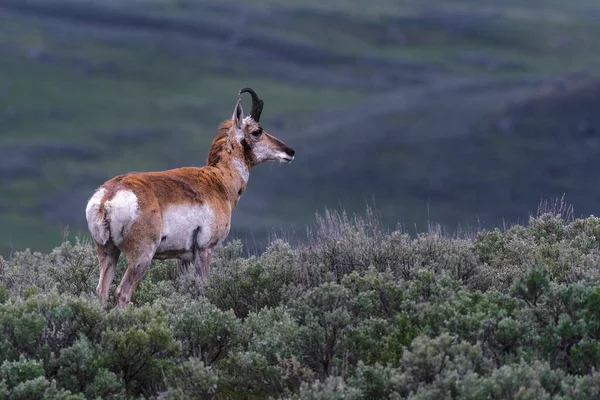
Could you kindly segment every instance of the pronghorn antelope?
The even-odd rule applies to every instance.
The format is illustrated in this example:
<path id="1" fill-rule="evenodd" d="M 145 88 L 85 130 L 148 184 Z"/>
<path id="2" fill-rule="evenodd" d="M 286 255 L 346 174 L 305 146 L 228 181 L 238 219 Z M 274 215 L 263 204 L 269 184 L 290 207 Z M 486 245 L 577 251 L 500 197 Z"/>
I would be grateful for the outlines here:
<path id="1" fill-rule="evenodd" d="M 115 177 L 98 188 L 88 202 L 86 209 L 86 217 L 89 230 L 95 242 L 100 269 L 99 283 L 96 290 L 106 306 L 119 255 L 124 252 L 127 259 L 127 269 L 116 291 L 117 306 L 124 308 L 130 303 L 132 292 L 145 275 L 153 259 L 177 259 L 186 266 L 193 263 L 198 274 L 204 279 L 210 262 L 212 249 L 223 241 L 229 233 L 231 215 L 247 185 L 251 168 L 265 161 L 289 163 L 294 159 L 295 150 L 264 131 L 259 122 L 264 103 L 251 88 L 244 88 L 239 93 L 249 92 L 252 98 L 251 116 L 244 117 L 241 100 L 237 100 L 232 117 L 221 124 L 209 150 L 206 166 L 200 168 L 186 167 L 159 172 L 129 173 Z"/>

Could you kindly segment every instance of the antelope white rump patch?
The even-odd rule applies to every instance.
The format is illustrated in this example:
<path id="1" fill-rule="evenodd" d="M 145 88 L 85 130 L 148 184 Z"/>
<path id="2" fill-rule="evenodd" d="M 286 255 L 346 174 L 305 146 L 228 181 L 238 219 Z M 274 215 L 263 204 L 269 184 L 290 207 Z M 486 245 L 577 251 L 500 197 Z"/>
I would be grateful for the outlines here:
<path id="1" fill-rule="evenodd" d="M 105 189 L 100 187 L 89 200 L 86 207 L 86 219 L 88 224 L 88 228 L 94 240 L 102 245 L 106 244 L 110 236 L 109 232 L 106 228 L 103 218 L 99 214 L 99 208 L 105 193 Z"/>
<path id="2" fill-rule="evenodd" d="M 110 231 L 113 242 L 118 246 L 124 241 L 124 237 L 127 233 L 139 215 L 139 206 L 137 197 L 134 192 L 127 190 L 119 190 L 113 198 L 105 202 L 105 208 L 108 219 L 110 223 Z"/>

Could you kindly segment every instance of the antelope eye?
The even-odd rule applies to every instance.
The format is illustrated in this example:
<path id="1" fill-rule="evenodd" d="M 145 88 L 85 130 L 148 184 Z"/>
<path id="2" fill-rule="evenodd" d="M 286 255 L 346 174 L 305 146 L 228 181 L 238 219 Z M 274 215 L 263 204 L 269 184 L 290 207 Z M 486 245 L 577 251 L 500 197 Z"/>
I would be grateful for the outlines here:
<path id="1" fill-rule="evenodd" d="M 258 137 L 259 136 L 263 133 L 263 130 L 264 129 L 260 128 L 256 130 L 251 133 L 254 137 Z"/>

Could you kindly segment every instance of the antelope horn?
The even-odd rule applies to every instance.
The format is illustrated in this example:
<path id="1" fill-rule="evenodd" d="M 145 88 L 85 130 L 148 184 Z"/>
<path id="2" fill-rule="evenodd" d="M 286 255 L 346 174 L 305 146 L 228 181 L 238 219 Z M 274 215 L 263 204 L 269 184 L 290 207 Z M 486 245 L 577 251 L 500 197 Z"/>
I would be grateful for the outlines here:
<path id="1" fill-rule="evenodd" d="M 254 90 L 250 88 L 242 88 L 238 94 L 240 95 L 245 92 L 250 93 L 252 98 L 251 116 L 254 121 L 259 122 L 260 117 L 263 109 L 264 101 L 260 99 Z"/>

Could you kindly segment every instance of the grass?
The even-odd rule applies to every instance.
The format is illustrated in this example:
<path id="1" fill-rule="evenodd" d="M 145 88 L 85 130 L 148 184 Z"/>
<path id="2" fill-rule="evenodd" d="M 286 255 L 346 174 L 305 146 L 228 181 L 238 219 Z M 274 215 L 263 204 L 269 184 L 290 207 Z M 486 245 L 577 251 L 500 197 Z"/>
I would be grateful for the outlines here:
<path id="1" fill-rule="evenodd" d="M 16 251 L 31 248 L 35 249 L 36 244 L 41 243 L 51 246 L 55 246 L 59 245 L 64 237 L 64 231 L 54 224 L 41 222 L 39 218 L 34 218 L 20 215 L 15 212 L 5 212 L 0 215 L 0 227 L 8 233 L 4 234 L 5 239 L 0 249 L 1 253 L 7 257 Z M 25 245 L 32 242 L 31 246 Z"/>
<path id="2" fill-rule="evenodd" d="M 478 132 L 486 143 L 480 147 L 482 160 L 492 153 L 525 169 L 528 161 L 519 154 L 516 137 L 511 145 L 491 138 L 487 123 L 501 117 L 506 104 L 517 98 L 507 89 L 512 82 L 546 79 L 576 71 L 593 71 L 600 62 L 595 48 L 600 44 L 600 28 L 587 16 L 599 11 L 596 3 L 582 0 L 567 4 L 541 0 L 525 5 L 515 2 L 414 2 L 377 1 L 366 5 L 356 0 L 339 0 L 330 3 L 262 0 L 253 8 L 230 1 L 199 3 L 184 9 L 181 2 L 142 0 L 125 4 L 113 1 L 95 4 L 114 19 L 97 24 L 54 11 L 53 16 L 35 11 L 41 2 L 31 0 L 28 11 L 18 11 L 10 1 L 0 7 L 0 144 L 13 154 L 21 154 L 37 174 L 22 175 L 16 161 L 0 160 L 0 191 L 0 216 L 8 221 L 22 221 L 17 234 L 12 225 L 0 225 L 0 254 L 12 247 L 48 250 L 57 243 L 64 225 L 85 230 L 82 211 L 92 190 L 106 179 L 126 171 L 163 169 L 181 165 L 201 165 L 218 124 L 229 117 L 241 86 L 254 86 L 266 101 L 264 123 L 267 130 L 296 147 L 300 157 L 286 169 L 258 167 L 238 212 L 247 216 L 237 220 L 241 235 L 264 237 L 267 232 L 285 225 L 301 226 L 312 218 L 313 210 L 342 203 L 355 211 L 362 208 L 366 199 L 375 198 L 388 217 L 422 221 L 425 205 L 434 195 L 429 176 L 434 171 L 464 171 L 460 160 L 437 151 L 439 138 L 447 139 L 444 147 L 460 153 L 465 132 Z M 497 178 L 513 181 L 518 172 L 511 168 L 462 173 L 470 181 L 442 188 L 441 198 L 451 199 L 435 205 L 443 221 L 452 224 L 468 218 L 468 205 Z M 409 89 L 418 94 L 409 98 L 410 106 L 388 104 L 388 112 L 345 125 L 346 111 L 365 101 L 365 111 L 374 111 L 379 96 L 408 93 Z M 472 93 L 463 85 L 443 96 L 423 95 L 459 78 L 471 81 L 490 79 L 500 88 Z M 219 28 L 244 26 L 242 47 L 232 46 L 230 37 L 199 35 L 192 28 L 218 22 Z M 131 15 L 182 23 L 165 30 L 123 22 Z M 56 154 L 44 147 L 50 144 L 81 147 L 68 154 Z M 543 133 L 542 115 L 536 114 L 529 130 Z M 558 188 L 575 188 L 574 180 L 560 178 Z M 518 202 L 507 208 L 529 210 L 531 203 Z M 524 98 L 537 92 L 536 87 L 523 85 Z M 312 51 L 322 55 L 322 63 L 308 61 Z M 62 219 L 52 220 L 46 216 L 58 209 Z M 333 122 L 338 127 L 331 131 L 321 127 Z M 247 25 L 240 25 L 238 17 L 246 15 Z M 537 202 L 539 193 L 524 195 Z M 538 153 L 541 159 L 547 158 L 548 149 Z M 272 43 L 260 38 L 275 38 L 281 42 Z M 315 132 L 307 140 L 304 131 Z M 31 241 L 24 233 L 32 229 Z"/>
<path id="3" fill-rule="evenodd" d="M 46 159 L 42 164 L 43 180 L 31 179 L 10 180 L 3 185 L 1 202 L 15 206 L 9 212 L 19 214 L 21 207 L 31 207 L 60 187 L 65 187 L 73 174 L 83 176 L 94 174 L 107 178 L 124 170 L 145 170 L 166 168 L 165 153 L 169 153 L 170 143 L 178 134 L 182 156 L 198 165 L 203 163 L 206 150 L 219 123 L 230 115 L 238 89 L 248 85 L 248 79 L 241 76 L 230 76 L 213 73 L 197 73 L 195 66 L 204 63 L 199 55 L 171 58 L 162 56 L 164 51 L 150 46 L 121 46 L 80 36 L 66 48 L 62 46 L 64 38 L 47 27 L 41 29 L 38 22 L 23 18 L 18 22 L 6 17 L 12 24 L 4 27 L 17 51 L 0 62 L 0 82 L 8 82 L 6 95 L 0 98 L 0 108 L 15 110 L 15 116 L 2 123 L 3 132 L 1 140 L 4 145 L 34 146 L 38 143 L 54 142 L 86 145 L 105 154 L 101 160 Z M 252 80 L 252 85 L 261 88 L 261 96 L 269 99 L 268 112 L 273 118 L 293 113 L 295 117 L 327 105 L 352 101 L 359 93 L 302 87 L 258 77 Z M 115 71 L 88 74 L 63 66 L 32 62 L 23 55 L 29 48 L 64 57 L 77 57 L 91 64 L 115 64 Z M 109 138 L 117 132 L 128 129 L 165 132 L 158 137 L 138 140 L 134 150 L 121 146 L 114 152 L 115 142 Z M 44 231 L 49 236 L 37 235 L 26 243 L 20 234 L 8 238 L 18 249 L 26 245 L 39 250 L 58 236 Z M 40 218 L 40 214 L 19 215 L 24 224 L 23 230 L 31 229 Z M 56 118 L 54 114 L 66 109 L 66 118 Z M 31 78 L 35 77 L 36 85 L 32 85 Z M 37 113 L 43 116 L 31 118 Z M 98 180 L 90 185 L 102 183 Z M 17 205 L 14 199 L 21 199 Z"/>

